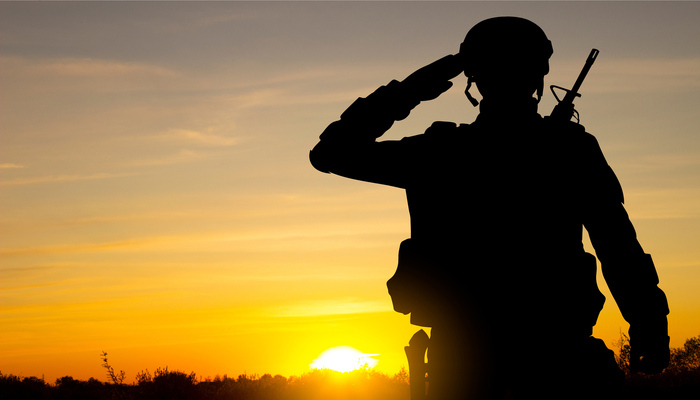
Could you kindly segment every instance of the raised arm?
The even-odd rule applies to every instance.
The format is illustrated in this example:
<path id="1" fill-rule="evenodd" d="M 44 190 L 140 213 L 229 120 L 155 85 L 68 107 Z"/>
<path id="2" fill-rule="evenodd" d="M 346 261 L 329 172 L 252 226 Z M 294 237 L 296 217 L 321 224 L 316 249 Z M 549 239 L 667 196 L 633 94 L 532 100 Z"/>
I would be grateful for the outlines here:
<path id="1" fill-rule="evenodd" d="M 310 160 L 313 166 L 320 171 L 335 174 L 354 179 L 400 187 L 405 187 L 406 164 L 410 162 L 410 155 L 403 151 L 401 141 L 377 141 L 395 122 L 406 118 L 421 101 L 428 101 L 436 98 L 453 86 L 450 80 L 459 74 L 462 68 L 457 56 L 448 55 L 418 70 L 401 82 L 395 80 L 381 87 L 365 98 L 359 98 L 342 114 L 340 120 L 331 123 L 320 136 L 320 140 L 310 153 Z"/>

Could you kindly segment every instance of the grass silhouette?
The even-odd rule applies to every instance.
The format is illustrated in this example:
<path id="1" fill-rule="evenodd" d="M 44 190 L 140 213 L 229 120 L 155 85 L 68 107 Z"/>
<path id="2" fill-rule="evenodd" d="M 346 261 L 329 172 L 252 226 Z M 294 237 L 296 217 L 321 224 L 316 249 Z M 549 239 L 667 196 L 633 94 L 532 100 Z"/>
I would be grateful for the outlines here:
<path id="1" fill-rule="evenodd" d="M 137 373 L 135 384 L 125 384 L 125 371 L 116 373 L 104 351 L 100 356 L 107 373 L 108 382 L 103 382 L 93 378 L 83 382 L 66 375 L 50 384 L 39 378 L 0 374 L 0 400 L 52 400 L 56 399 L 95 400 L 299 400 L 409 400 L 408 372 L 404 369 L 391 376 L 368 368 L 342 373 L 331 370 L 315 369 L 298 376 L 286 377 L 278 375 L 265 374 L 261 376 L 242 374 L 235 378 L 226 375 L 198 380 L 195 373 L 159 368 L 152 373 L 146 370 Z M 700 392 L 700 336 L 686 340 L 684 347 L 672 349 L 670 366 L 659 375 L 632 374 L 629 369 L 629 338 L 622 333 L 618 348 L 618 363 L 626 374 L 625 391 L 620 399 L 649 400 L 695 400 Z"/>

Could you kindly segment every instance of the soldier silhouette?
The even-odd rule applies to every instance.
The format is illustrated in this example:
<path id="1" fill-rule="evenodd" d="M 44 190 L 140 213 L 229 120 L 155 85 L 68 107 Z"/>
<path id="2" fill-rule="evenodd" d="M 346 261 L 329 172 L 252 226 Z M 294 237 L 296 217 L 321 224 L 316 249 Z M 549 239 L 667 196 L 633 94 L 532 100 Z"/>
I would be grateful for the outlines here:
<path id="1" fill-rule="evenodd" d="M 400 245 L 398 273 L 388 282 L 395 310 L 411 314 L 411 323 L 432 328 L 428 356 L 429 398 L 433 400 L 464 399 L 573 399 L 612 397 L 624 378 L 610 350 L 591 334 L 605 299 L 596 285 L 596 257 L 583 251 L 582 227 L 588 231 L 606 281 L 624 318 L 629 322 L 632 354 L 631 369 L 656 374 L 668 365 L 667 303 L 650 256 L 643 251 L 623 204 L 622 189 L 593 136 L 577 123 L 539 116 L 537 109 L 553 49 L 544 32 L 532 21 L 515 17 L 496 17 L 479 22 L 468 33 L 457 55 L 448 55 L 420 69 L 402 81 L 392 81 L 366 97 L 358 99 L 334 122 L 327 127 L 309 156 L 314 167 L 323 172 L 405 189 L 410 214 L 411 237 Z M 466 95 L 474 107 L 478 104 L 469 91 L 474 83 L 482 96 L 477 119 L 471 124 L 436 122 L 423 133 L 398 140 L 376 140 L 421 102 L 433 100 L 453 86 L 450 80 L 463 72 L 468 79 Z"/>

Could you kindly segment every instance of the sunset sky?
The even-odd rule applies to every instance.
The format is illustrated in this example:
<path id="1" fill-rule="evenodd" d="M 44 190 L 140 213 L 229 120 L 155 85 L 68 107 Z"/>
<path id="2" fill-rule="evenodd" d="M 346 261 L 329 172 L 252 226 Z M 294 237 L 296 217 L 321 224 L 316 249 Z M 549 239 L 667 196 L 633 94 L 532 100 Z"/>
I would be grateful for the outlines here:
<path id="1" fill-rule="evenodd" d="M 468 29 L 483 18 L 514 14 L 538 22 L 553 42 L 554 53 L 546 83 L 571 87 L 591 47 L 601 51 L 576 103 L 583 123 L 596 137 L 625 190 L 626 204 L 645 250 L 653 256 L 670 305 L 671 346 L 680 347 L 687 338 L 700 335 L 700 53 L 700 2 L 151 2 L 1 2 L 0 7 L 0 372 L 24 376 L 105 378 L 99 355 L 106 350 L 113 368 L 126 371 L 129 382 L 141 370 L 168 366 L 205 377 L 246 373 L 300 375 L 327 348 L 346 345 L 376 356 L 378 370 L 393 374 L 406 364 L 403 347 L 418 328 L 393 310 L 384 283 L 394 272 L 399 242 L 409 236 L 409 220 L 403 191 L 319 173 L 308 163 L 308 153 L 322 132 L 354 99 L 447 54 L 456 52 Z M 421 106 L 386 135 L 389 139 L 421 133 L 434 120 L 472 122 L 477 114 L 463 95 L 466 78 L 454 78 L 455 87 L 438 99 Z M 593 333 L 612 347 L 627 326 L 603 282 L 608 300 Z M 547 115 L 555 103 L 548 89 L 539 108 Z"/>

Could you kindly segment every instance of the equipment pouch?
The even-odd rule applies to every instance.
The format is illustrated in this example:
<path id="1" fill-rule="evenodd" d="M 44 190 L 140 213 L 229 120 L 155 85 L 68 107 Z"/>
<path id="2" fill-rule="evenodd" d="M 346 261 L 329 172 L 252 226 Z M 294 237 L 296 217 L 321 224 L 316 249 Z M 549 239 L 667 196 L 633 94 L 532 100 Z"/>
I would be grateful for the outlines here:
<path id="1" fill-rule="evenodd" d="M 398 264 L 395 274 L 387 281 L 387 287 L 393 303 L 394 310 L 403 314 L 411 314 L 411 323 L 420 326 L 432 326 L 432 322 L 436 300 L 439 296 L 436 291 L 434 271 L 431 267 L 433 263 L 427 256 L 423 247 L 415 239 L 406 239 L 400 244 L 398 259 Z"/>
<path id="2" fill-rule="evenodd" d="M 416 293 L 418 288 L 419 272 L 420 267 L 417 261 L 417 253 L 412 239 L 406 239 L 400 245 L 398 257 L 398 265 L 394 274 L 387 282 L 388 293 L 391 297 L 394 310 L 403 314 L 407 314 L 414 310 Z"/>

